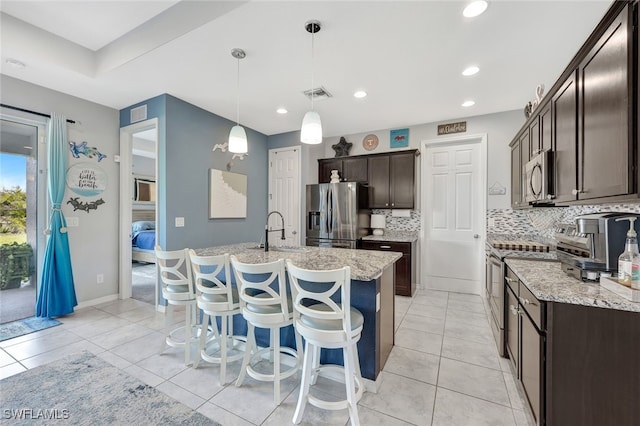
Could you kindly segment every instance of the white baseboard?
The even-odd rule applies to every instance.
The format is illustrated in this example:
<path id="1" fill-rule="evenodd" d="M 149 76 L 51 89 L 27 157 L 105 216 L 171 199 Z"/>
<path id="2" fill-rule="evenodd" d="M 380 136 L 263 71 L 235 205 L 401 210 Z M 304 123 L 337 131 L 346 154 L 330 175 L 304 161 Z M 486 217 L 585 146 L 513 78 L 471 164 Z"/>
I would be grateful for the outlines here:
<path id="1" fill-rule="evenodd" d="M 98 305 L 104 303 L 113 301 L 118 300 L 119 296 L 119 294 L 116 294 L 118 293 L 106 296 L 78 303 L 78 304 L 75 309 L 80 309 L 92 306 Z"/>

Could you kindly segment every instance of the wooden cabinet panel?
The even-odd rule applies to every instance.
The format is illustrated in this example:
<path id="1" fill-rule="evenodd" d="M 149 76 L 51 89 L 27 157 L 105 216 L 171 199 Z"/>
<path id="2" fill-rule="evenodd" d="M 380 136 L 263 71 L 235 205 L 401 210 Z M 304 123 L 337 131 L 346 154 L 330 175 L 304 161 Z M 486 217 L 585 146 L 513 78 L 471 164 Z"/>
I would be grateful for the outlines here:
<path id="1" fill-rule="evenodd" d="M 506 347 L 507 353 L 511 361 L 514 373 L 517 378 L 520 378 L 519 359 L 519 330 L 520 324 L 518 312 L 518 301 L 511 289 L 505 286 L 505 322 L 504 327 L 505 331 Z"/>
<path id="2" fill-rule="evenodd" d="M 589 199 L 628 194 L 630 189 L 630 158 L 634 154 L 630 144 L 630 117 L 631 81 L 628 68 L 630 62 L 628 16 L 627 6 L 605 32 L 581 64 L 579 69 L 580 77 L 579 114 L 579 138 L 580 144 L 578 164 L 579 199 Z"/>
<path id="3" fill-rule="evenodd" d="M 523 197 L 522 190 L 522 170 L 521 163 L 520 144 L 518 138 L 511 144 L 511 204 L 513 209 L 522 207 L 522 201 Z"/>
<path id="4" fill-rule="evenodd" d="M 415 290 L 414 280 L 415 274 L 415 257 L 413 253 L 413 244 L 409 242 L 398 242 L 380 241 L 362 240 L 361 249 L 368 250 L 393 251 L 404 253 L 403 255 L 395 264 L 395 281 L 396 295 L 407 296 L 412 296 Z"/>
<path id="5" fill-rule="evenodd" d="M 521 317 L 521 336 L 520 334 L 521 346 L 520 362 L 521 368 L 521 380 L 526 397 L 537 424 L 541 424 L 540 420 L 541 410 L 541 399 L 542 365 L 544 345 L 544 340 L 526 313 L 522 310 Z"/>
<path id="6" fill-rule="evenodd" d="M 529 129 L 525 129 L 525 130 L 520 136 L 520 143 L 521 161 L 521 165 L 522 173 L 524 173 L 524 167 L 530 158 L 531 147 L 530 142 L 530 134 Z"/>
<path id="7" fill-rule="evenodd" d="M 369 208 L 389 208 L 390 204 L 389 183 L 390 165 L 388 156 L 371 156 L 368 160 L 368 181 L 370 189 L 370 197 Z"/>
<path id="8" fill-rule="evenodd" d="M 338 170 L 341 179 L 343 175 L 342 164 L 342 158 L 333 158 L 331 159 L 324 159 L 318 160 L 318 183 L 330 183 L 331 170 Z"/>
<path id="9" fill-rule="evenodd" d="M 551 102 L 549 102 L 541 108 L 541 111 L 539 116 L 540 124 L 540 137 L 539 148 L 541 151 L 552 150 L 552 111 Z"/>
<path id="10" fill-rule="evenodd" d="M 407 153 L 390 155 L 389 159 L 390 163 L 390 178 L 389 187 L 391 206 L 393 208 L 410 209 L 414 208 L 415 163 L 415 155 L 413 151 Z"/>
<path id="11" fill-rule="evenodd" d="M 342 158 L 342 169 L 343 173 L 341 177 L 344 181 L 351 182 L 368 182 L 368 162 L 366 157 L 355 157 L 351 158 Z"/>
<path id="12" fill-rule="evenodd" d="M 538 115 L 531 123 L 529 127 L 529 135 L 530 145 L 529 143 L 530 150 L 528 155 L 530 159 L 537 155 L 540 151 L 540 118 Z"/>
<path id="13" fill-rule="evenodd" d="M 565 202 L 575 200 L 577 195 L 573 192 L 577 187 L 577 89 L 576 74 L 574 71 L 560 88 L 552 100 L 553 126 L 554 141 L 553 145 L 554 155 L 554 164 L 555 202 Z"/>

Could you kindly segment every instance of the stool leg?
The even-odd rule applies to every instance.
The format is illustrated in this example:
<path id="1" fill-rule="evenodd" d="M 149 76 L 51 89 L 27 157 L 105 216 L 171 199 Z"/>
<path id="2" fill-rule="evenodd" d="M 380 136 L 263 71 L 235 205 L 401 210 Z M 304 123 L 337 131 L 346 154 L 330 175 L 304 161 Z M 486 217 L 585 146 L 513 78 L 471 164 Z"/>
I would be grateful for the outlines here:
<path id="1" fill-rule="evenodd" d="M 226 371 L 227 349 L 227 316 L 222 314 L 221 323 L 221 333 L 219 343 L 220 341 L 220 380 L 220 385 L 224 385 L 226 382 Z"/>
<path id="2" fill-rule="evenodd" d="M 299 396 L 296 408 L 292 422 L 295 424 L 299 424 L 301 422 L 308 398 L 311 381 L 312 367 L 312 353 L 314 350 L 313 345 L 310 345 L 308 339 L 305 344 L 303 365 Z"/>
<path id="3" fill-rule="evenodd" d="M 294 332 L 296 344 L 297 358 L 296 363 L 297 361 L 298 368 L 300 372 L 302 370 L 303 354 L 303 347 L 302 340 L 300 335 L 294 327 Z"/>
<path id="4" fill-rule="evenodd" d="M 364 390 L 364 384 L 362 378 L 358 351 L 357 342 L 353 344 L 353 350 L 352 352 L 354 360 L 353 362 L 355 373 L 355 375 L 358 380 L 359 385 L 361 388 L 357 390 L 356 396 L 358 401 L 360 400 L 363 394 Z"/>
<path id="5" fill-rule="evenodd" d="M 320 366 L 321 347 L 319 346 L 315 346 L 314 344 L 313 349 L 313 359 L 312 368 L 311 385 L 315 385 L 319 374 L 318 373 Z"/>
<path id="6" fill-rule="evenodd" d="M 275 329 L 272 328 L 270 332 L 273 337 L 272 339 L 273 343 L 273 349 L 274 381 L 274 401 L 276 405 L 280 405 L 281 401 L 280 392 L 280 337 L 279 328 Z"/>
<path id="7" fill-rule="evenodd" d="M 357 402 L 355 390 L 355 371 L 353 352 L 353 344 L 348 344 L 343 350 L 345 378 L 346 389 L 349 413 L 350 416 L 351 426 L 360 426 L 357 408 Z"/>
<path id="8" fill-rule="evenodd" d="M 248 327 L 247 340 L 245 347 L 245 352 L 241 368 L 240 373 L 236 381 L 236 386 L 241 386 L 243 382 L 246 372 L 247 367 L 250 361 L 251 356 L 251 352 L 253 348 L 255 343 L 254 330 L 254 326 L 249 322 L 247 323 Z"/>
<path id="9" fill-rule="evenodd" d="M 203 320 L 201 325 L 200 334 L 200 339 L 198 353 L 194 362 L 193 369 L 198 367 L 202 352 L 205 350 L 205 345 L 206 341 L 209 322 L 209 315 L 204 311 Z"/>
<path id="10" fill-rule="evenodd" d="M 161 353 L 165 350 L 167 343 L 166 343 L 170 333 L 170 329 L 172 314 L 172 305 L 165 301 L 165 311 L 164 315 L 165 319 L 164 333 L 164 337 L 161 348 Z"/>
<path id="11" fill-rule="evenodd" d="M 184 345 L 185 353 L 185 365 L 189 367 L 190 361 L 191 342 L 192 314 L 192 308 L 190 304 L 187 304 L 185 308 L 185 341 Z"/>

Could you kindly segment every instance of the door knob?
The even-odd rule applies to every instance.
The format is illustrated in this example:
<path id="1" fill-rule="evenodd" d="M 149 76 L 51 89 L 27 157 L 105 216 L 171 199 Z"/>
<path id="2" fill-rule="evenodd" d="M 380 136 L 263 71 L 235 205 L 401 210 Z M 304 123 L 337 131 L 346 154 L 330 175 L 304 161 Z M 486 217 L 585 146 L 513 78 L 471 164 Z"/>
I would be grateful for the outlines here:
<path id="1" fill-rule="evenodd" d="M 294 230 L 293 232 L 292 230 L 292 235 L 296 235 L 297 233 L 298 232 Z"/>
<path id="2" fill-rule="evenodd" d="M 474 234 L 473 238 L 478 239 L 479 238 L 479 234 Z"/>

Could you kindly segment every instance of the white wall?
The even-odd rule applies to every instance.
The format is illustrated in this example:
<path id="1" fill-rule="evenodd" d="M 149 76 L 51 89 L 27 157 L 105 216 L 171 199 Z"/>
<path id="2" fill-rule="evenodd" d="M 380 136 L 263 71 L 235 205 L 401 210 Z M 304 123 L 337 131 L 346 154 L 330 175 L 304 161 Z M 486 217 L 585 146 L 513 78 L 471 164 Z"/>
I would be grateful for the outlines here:
<path id="1" fill-rule="evenodd" d="M 510 149 L 508 145 L 525 121 L 522 111 L 516 110 L 484 115 L 467 117 L 429 123 L 409 127 L 409 146 L 406 148 L 390 149 L 390 129 L 374 130 L 364 133 L 344 135 L 346 141 L 353 144 L 349 155 L 360 155 L 401 150 L 402 149 L 419 149 L 422 141 L 436 139 L 440 137 L 450 137 L 454 135 L 437 136 L 437 128 L 439 124 L 462 121 L 467 121 L 467 131 L 456 135 L 465 135 L 486 133 L 488 137 L 488 169 L 487 183 L 489 187 L 498 182 L 507 189 L 505 195 L 488 196 L 487 208 L 510 208 Z M 379 146 L 373 151 L 368 151 L 363 148 L 362 141 L 367 134 L 375 134 L 379 139 Z M 340 137 L 324 138 L 324 158 L 335 157 L 335 151 L 330 147 L 339 141 Z M 418 157 L 416 161 L 416 209 L 420 209 L 420 162 Z M 317 163 L 314 168 L 306 171 L 316 175 L 312 178 L 317 179 Z"/>
<path id="2" fill-rule="evenodd" d="M 73 213 L 73 208 L 67 202 L 70 196 L 76 196 L 67 188 L 62 205 L 65 217 L 79 217 L 79 227 L 68 228 L 72 264 L 77 298 L 80 303 L 118 294 L 118 279 L 119 167 L 113 158 L 119 151 L 119 119 L 117 110 L 100 105 L 0 74 L 0 98 L 2 103 L 44 113 L 57 112 L 64 114 L 67 118 L 80 122 L 68 126 L 68 139 L 78 142 L 87 141 L 89 145 L 94 147 L 108 156 L 99 163 L 94 159 L 85 158 L 75 159 L 68 153 L 68 167 L 81 161 L 99 165 L 107 175 L 107 188 L 100 196 L 106 203 L 88 213 L 79 210 Z M 3 114 L 35 120 L 37 116 L 26 114 L 3 108 Z M 97 284 L 97 274 L 104 274 L 104 283 Z M 39 169 L 45 169 L 46 165 L 40 164 Z"/>

